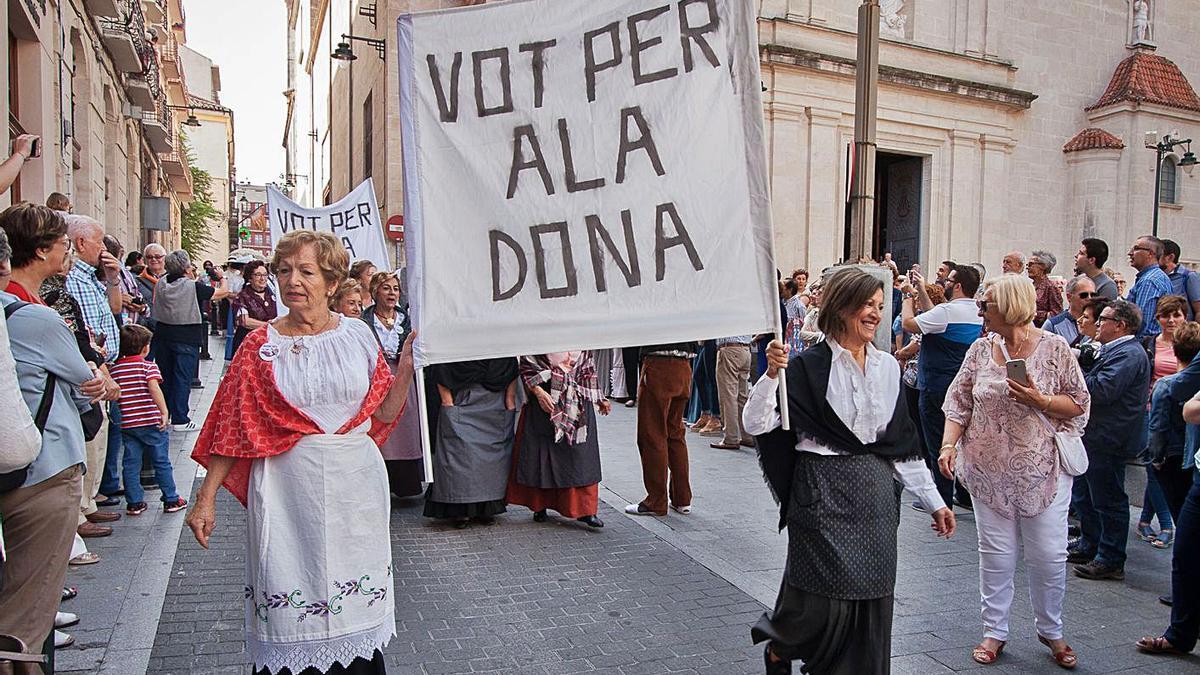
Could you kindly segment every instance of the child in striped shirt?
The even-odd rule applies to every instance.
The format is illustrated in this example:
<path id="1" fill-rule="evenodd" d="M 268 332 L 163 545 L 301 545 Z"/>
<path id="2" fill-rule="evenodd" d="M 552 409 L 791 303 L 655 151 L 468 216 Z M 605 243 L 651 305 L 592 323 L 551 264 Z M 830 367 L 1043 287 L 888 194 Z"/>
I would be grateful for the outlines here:
<path id="1" fill-rule="evenodd" d="M 128 516 L 137 516 L 148 510 L 140 477 L 144 453 L 151 456 L 165 511 L 170 514 L 186 508 L 187 502 L 177 494 L 169 452 L 169 439 L 166 429 L 169 423 L 169 416 L 161 386 L 162 376 L 156 364 L 146 360 L 153 332 L 138 324 L 129 324 L 120 329 L 119 359 L 110 369 L 110 374 L 120 387 L 121 432 L 124 450 L 123 475 Z"/>

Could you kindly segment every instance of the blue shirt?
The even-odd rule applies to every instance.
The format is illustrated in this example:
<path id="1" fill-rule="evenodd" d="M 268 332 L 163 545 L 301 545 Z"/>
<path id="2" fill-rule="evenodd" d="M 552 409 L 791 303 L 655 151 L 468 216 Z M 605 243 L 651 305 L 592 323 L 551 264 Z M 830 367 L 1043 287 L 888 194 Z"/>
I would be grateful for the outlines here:
<path id="1" fill-rule="evenodd" d="M 1172 294 L 1184 297 L 1188 304 L 1186 312 L 1188 321 L 1194 320 L 1195 315 L 1191 304 L 1200 299 L 1200 275 L 1180 265 L 1174 271 L 1168 274 L 1172 289 Z"/>
<path id="2" fill-rule="evenodd" d="M 107 291 L 104 285 L 96 276 L 96 268 L 77 259 L 65 279 L 65 290 L 79 303 L 86 326 L 94 334 L 97 344 L 101 344 L 100 335 L 105 335 L 103 345 L 107 353 L 106 362 L 115 362 L 119 353 L 119 325 L 108 301 Z"/>
<path id="3" fill-rule="evenodd" d="M 1166 273 L 1155 264 L 1138 272 L 1134 284 L 1129 291 L 1125 299 L 1138 305 L 1142 313 L 1142 323 L 1135 337 L 1140 339 L 1147 336 L 1157 335 L 1161 333 L 1161 327 L 1157 321 L 1156 312 L 1158 301 L 1161 297 L 1172 293 L 1172 284 Z"/>
<path id="4" fill-rule="evenodd" d="M 946 392 L 957 373 L 971 344 L 981 337 L 983 322 L 974 299 L 963 298 L 938 305 L 916 316 L 915 320 L 923 335 L 922 339 L 918 375 L 918 389 L 934 392 Z"/>

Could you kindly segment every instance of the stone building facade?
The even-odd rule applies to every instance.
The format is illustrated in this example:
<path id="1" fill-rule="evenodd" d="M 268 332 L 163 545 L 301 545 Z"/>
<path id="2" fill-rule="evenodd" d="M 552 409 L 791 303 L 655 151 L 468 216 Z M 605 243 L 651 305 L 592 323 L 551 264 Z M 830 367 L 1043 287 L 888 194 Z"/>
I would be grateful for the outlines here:
<path id="1" fill-rule="evenodd" d="M 1110 242 L 1113 267 L 1124 269 L 1124 253 L 1137 235 L 1150 232 L 1154 208 L 1156 154 L 1143 148 L 1148 131 L 1200 140 L 1200 107 L 1191 84 L 1200 78 L 1200 54 L 1188 44 L 1200 30 L 1200 13 L 1191 0 L 882 0 L 875 255 L 890 251 L 902 265 L 943 260 L 978 261 L 994 272 L 1008 249 L 1048 249 L 1062 261 L 1055 274 L 1066 274 L 1080 238 L 1095 235 Z M 756 0 L 778 266 L 819 268 L 843 259 L 847 253 L 849 177 L 852 157 L 858 0 Z M 350 0 L 285 0 L 289 5 L 291 86 L 285 144 L 298 202 L 335 201 L 370 172 L 385 215 L 403 212 L 395 44 L 395 19 L 403 12 L 480 3 L 448 0 L 393 0 L 368 4 Z M 1164 161 L 1169 200 L 1160 204 L 1160 235 L 1180 242 L 1186 259 L 1200 260 L 1200 179 L 1177 169 L 1183 150 Z M 343 63 L 330 57 L 343 32 L 384 41 L 384 57 L 363 42 L 351 42 L 358 60 Z"/>
<path id="2" fill-rule="evenodd" d="M 5 144 L 22 132 L 42 136 L 42 158 L 28 162 L 15 188 L 0 197 L 0 206 L 19 200 L 42 202 L 51 191 L 63 192 L 72 198 L 75 212 L 95 216 L 131 250 L 154 240 L 169 246 L 178 245 L 180 206 L 192 197 L 186 161 L 177 151 L 178 112 L 167 105 L 185 105 L 186 99 L 176 83 L 179 77 L 174 45 L 186 40 L 182 0 L 14 0 L 0 7 L 0 25 L 8 45 L 0 55 L 0 74 L 8 95 L 0 99 L 0 113 L 6 117 Z"/>

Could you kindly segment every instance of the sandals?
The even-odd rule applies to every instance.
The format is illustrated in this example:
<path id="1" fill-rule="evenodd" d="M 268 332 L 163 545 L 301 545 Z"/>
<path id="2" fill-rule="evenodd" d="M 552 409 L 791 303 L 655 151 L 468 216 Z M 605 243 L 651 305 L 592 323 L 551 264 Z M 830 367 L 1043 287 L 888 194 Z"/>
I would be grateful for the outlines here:
<path id="1" fill-rule="evenodd" d="M 1146 542 L 1152 542 L 1156 540 L 1157 536 L 1150 523 L 1139 521 L 1136 528 L 1136 535 L 1139 540 Z"/>
<path id="2" fill-rule="evenodd" d="M 69 560 L 69 565 L 76 566 L 91 565 L 99 562 L 101 558 L 97 553 L 89 551 L 78 555 Z"/>
<path id="3" fill-rule="evenodd" d="M 1066 669 L 1074 669 L 1077 664 L 1077 658 L 1071 647 L 1067 646 L 1062 651 L 1054 652 L 1054 648 L 1051 641 L 1043 636 L 1039 635 L 1038 640 L 1051 649 L 1052 656 L 1059 667 Z"/>
<path id="4" fill-rule="evenodd" d="M 976 662 L 983 665 L 990 665 L 998 659 L 1006 644 L 1006 641 L 1001 641 L 995 651 L 988 650 L 981 644 L 975 647 L 972 652 L 972 659 Z"/>
<path id="5" fill-rule="evenodd" d="M 1155 548 L 1164 549 L 1170 547 L 1173 543 L 1175 533 L 1174 529 L 1163 529 L 1159 534 L 1156 539 L 1150 542 Z"/>
<path id="6" fill-rule="evenodd" d="M 1135 643 L 1136 648 L 1143 653 L 1152 654 L 1186 655 L 1188 652 L 1179 649 L 1173 645 L 1164 637 L 1151 637 L 1147 636 L 1140 639 Z"/>

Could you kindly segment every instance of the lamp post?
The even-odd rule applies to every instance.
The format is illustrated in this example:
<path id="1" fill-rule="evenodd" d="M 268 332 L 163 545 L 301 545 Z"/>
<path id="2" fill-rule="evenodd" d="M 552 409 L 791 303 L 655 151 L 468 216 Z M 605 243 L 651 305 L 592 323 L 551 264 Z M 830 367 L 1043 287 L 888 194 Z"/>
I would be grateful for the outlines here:
<path id="1" fill-rule="evenodd" d="M 194 113 L 194 109 L 190 106 L 182 106 L 166 105 L 167 109 L 172 110 L 187 110 L 189 114 L 185 121 L 181 123 L 183 126 L 194 127 L 198 127 L 203 126 Z"/>
<path id="2" fill-rule="evenodd" d="M 878 66 L 880 10 L 879 0 L 863 0 L 858 13 L 858 47 L 856 69 L 854 156 L 854 171 L 852 176 L 851 201 L 850 262 L 856 262 L 863 256 L 868 256 L 872 253 L 874 222 L 877 111 L 878 103 Z"/>
<path id="3" fill-rule="evenodd" d="M 1168 133 L 1158 140 L 1156 132 L 1149 132 L 1146 148 L 1156 150 L 1156 166 L 1152 232 L 1153 236 L 1158 237 L 1162 180 L 1162 167 L 1165 156 L 1179 146 L 1186 146 L 1186 150 L 1182 159 L 1177 163 L 1189 176 L 1198 162 L 1196 155 L 1190 150 L 1191 139 L 1175 139 Z"/>

